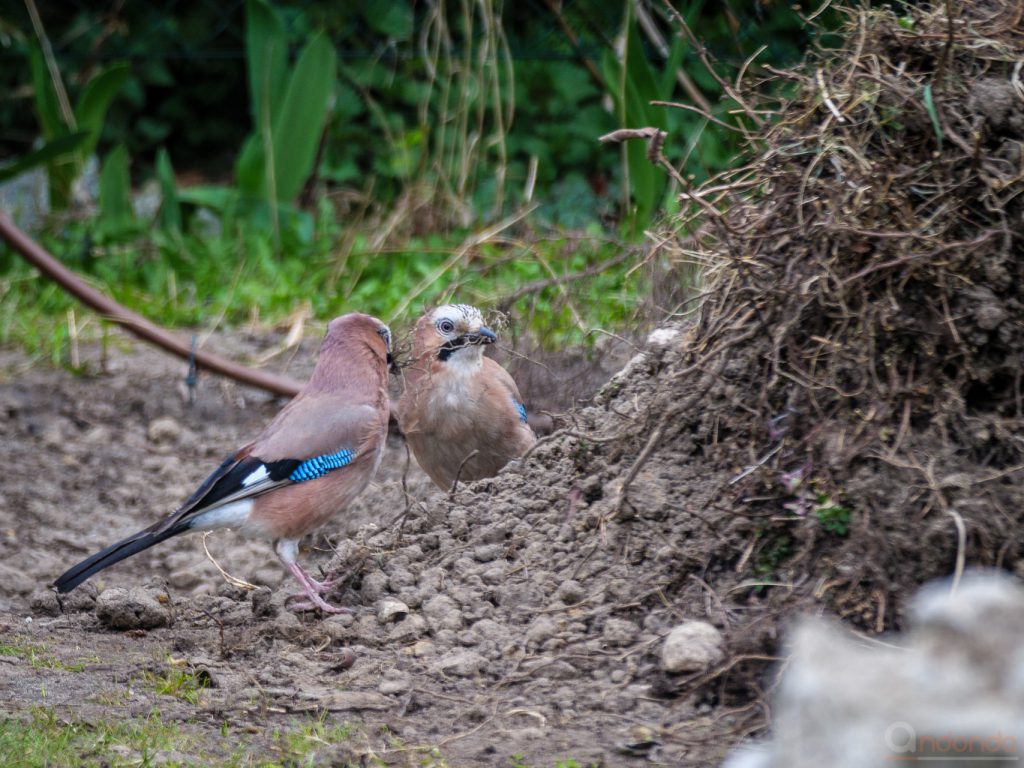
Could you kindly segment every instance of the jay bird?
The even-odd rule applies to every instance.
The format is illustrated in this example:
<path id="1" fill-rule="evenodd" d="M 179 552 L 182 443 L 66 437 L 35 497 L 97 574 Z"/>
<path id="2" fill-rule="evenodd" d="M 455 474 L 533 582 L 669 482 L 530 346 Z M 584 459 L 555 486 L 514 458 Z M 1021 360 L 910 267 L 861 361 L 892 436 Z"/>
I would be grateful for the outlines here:
<path id="1" fill-rule="evenodd" d="M 345 507 L 366 487 L 376 473 L 382 457 L 389 415 L 388 368 L 391 358 L 391 333 L 381 320 L 353 312 L 330 321 L 311 379 L 254 440 L 226 459 L 175 512 L 147 528 L 95 554 L 63 573 L 54 584 L 59 593 L 68 592 L 97 572 L 180 533 L 228 527 L 238 529 L 245 535 L 270 539 L 280 560 L 300 583 L 310 604 L 328 613 L 348 612 L 327 603 L 322 597 L 332 582 L 317 583 L 297 562 L 298 541 Z"/>
<path id="2" fill-rule="evenodd" d="M 537 440 L 527 422 L 526 411 L 516 384 L 509 373 L 495 361 L 483 356 L 483 347 L 497 340 L 496 334 L 484 325 L 480 311 L 472 306 L 455 304 L 437 307 L 419 319 L 414 330 L 412 361 L 405 372 L 405 389 L 398 403 L 397 419 L 417 462 L 438 486 L 447 491 L 457 479 L 470 481 L 495 475 L 510 461 L 523 455 Z"/>

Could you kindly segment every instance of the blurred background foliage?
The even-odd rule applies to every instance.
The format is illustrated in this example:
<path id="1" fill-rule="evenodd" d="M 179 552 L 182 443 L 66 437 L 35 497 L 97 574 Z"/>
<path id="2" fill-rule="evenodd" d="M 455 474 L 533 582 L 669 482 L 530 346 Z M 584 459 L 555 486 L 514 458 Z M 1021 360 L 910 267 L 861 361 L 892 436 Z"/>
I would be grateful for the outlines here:
<path id="1" fill-rule="evenodd" d="M 355 307 L 397 318 L 458 291 L 459 299 L 504 307 L 551 343 L 587 341 L 591 327 L 623 327 L 649 311 L 670 312 L 693 272 L 644 260 L 644 231 L 675 199 L 665 174 L 647 163 L 642 145 L 601 145 L 596 138 L 616 128 L 655 125 L 669 131 L 665 155 L 697 182 L 737 161 L 740 136 L 691 111 L 649 105 L 655 99 L 691 104 L 730 124 L 741 118 L 663 3 L 646 0 L 524 0 L 408 0 L 333 2 L 322 0 L 172 0 L 99 4 L 81 0 L 0 0 L 0 180 L 35 163 L 47 166 L 51 212 L 37 229 L 42 240 L 70 266 L 93 277 L 120 299 L 160 321 L 182 325 L 254 318 L 277 321 L 301 308 L 319 319 Z M 756 52 L 755 65 L 785 66 L 800 58 L 813 35 L 833 24 L 829 10 L 809 29 L 792 5 L 774 0 L 693 0 L 675 6 L 727 80 Z M 44 318 L 67 311 L 65 299 L 35 282 L 7 250 L 0 257 L 0 339 L 58 340 L 62 331 Z M 75 119 L 77 107 L 98 81 L 116 87 L 86 121 Z M 92 190 L 75 195 L 59 184 L 88 175 L 92 151 L 99 159 Z"/>

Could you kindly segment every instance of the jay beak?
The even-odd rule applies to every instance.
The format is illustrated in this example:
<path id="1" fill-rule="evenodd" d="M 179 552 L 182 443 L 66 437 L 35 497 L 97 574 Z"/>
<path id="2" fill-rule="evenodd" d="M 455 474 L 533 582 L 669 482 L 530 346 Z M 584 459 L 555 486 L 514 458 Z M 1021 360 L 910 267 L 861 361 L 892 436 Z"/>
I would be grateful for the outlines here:
<path id="1" fill-rule="evenodd" d="M 271 539 L 278 557 L 299 582 L 308 601 L 301 606 L 333 613 L 348 612 L 327 603 L 322 597 L 333 584 L 316 582 L 297 564 L 298 541 L 347 506 L 370 483 L 381 461 L 389 416 L 387 378 L 391 349 L 391 333 L 381 320 L 353 312 L 331 321 L 315 368 L 308 382 L 256 439 L 227 458 L 175 512 L 155 524 L 91 556 L 63 574 L 53 583 L 59 593 L 67 593 L 97 572 L 180 533 L 231 527 L 246 535 Z"/>
<path id="2" fill-rule="evenodd" d="M 444 305 L 419 318 L 414 330 L 412 363 L 405 369 L 405 388 L 397 407 L 398 422 L 418 463 L 440 488 L 447 490 L 458 480 L 471 481 L 495 475 L 510 461 L 522 456 L 537 440 L 527 422 L 526 413 L 519 390 L 509 373 L 492 359 L 483 356 L 483 347 L 497 341 L 497 335 L 484 325 L 480 310 L 468 305 Z"/>

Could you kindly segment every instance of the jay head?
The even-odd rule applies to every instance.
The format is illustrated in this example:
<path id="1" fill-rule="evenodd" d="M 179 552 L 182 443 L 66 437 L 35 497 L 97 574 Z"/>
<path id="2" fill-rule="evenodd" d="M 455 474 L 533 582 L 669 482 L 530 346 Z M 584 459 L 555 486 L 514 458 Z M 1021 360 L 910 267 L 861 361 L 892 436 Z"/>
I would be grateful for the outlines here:
<path id="1" fill-rule="evenodd" d="M 510 461 L 520 456 L 537 441 L 527 422 L 522 398 L 511 375 L 495 361 L 483 355 L 484 347 L 497 341 L 496 334 L 484 325 L 480 311 L 473 306 L 453 304 L 437 307 L 419 319 L 414 329 L 412 361 L 405 370 L 405 388 L 398 405 L 397 414 L 399 424 L 417 461 L 438 486 L 446 490 L 459 479 L 469 481 L 495 475 Z"/>
<path id="2" fill-rule="evenodd" d="M 366 488 L 380 464 L 389 419 L 388 366 L 391 361 L 391 332 L 380 320 L 353 312 L 330 322 L 314 371 L 302 389 L 254 440 L 230 455 L 176 511 L 151 526 L 100 551 L 65 572 L 54 583 L 59 594 L 70 591 L 97 572 L 180 533 L 232 527 L 244 535 L 270 539 L 280 560 L 302 586 L 304 599 L 295 608 L 318 608 L 327 612 L 344 612 L 322 599 L 333 583 L 314 581 L 297 562 L 299 540 L 338 513 Z"/>
<path id="3" fill-rule="evenodd" d="M 476 307 L 458 304 L 440 306 L 420 318 L 415 327 L 413 345 L 414 367 L 434 364 L 437 369 L 446 368 L 451 370 L 470 371 L 481 366 L 484 346 L 497 342 L 497 336 L 492 330 L 484 325 L 482 314 Z"/>

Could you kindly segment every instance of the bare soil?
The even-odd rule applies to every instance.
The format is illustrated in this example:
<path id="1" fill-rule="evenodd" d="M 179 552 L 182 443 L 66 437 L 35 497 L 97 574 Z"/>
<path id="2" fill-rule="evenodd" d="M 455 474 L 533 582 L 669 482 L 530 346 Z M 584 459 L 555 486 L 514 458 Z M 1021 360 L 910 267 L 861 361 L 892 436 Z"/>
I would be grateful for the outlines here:
<path id="1" fill-rule="evenodd" d="M 718 535 L 700 510 L 714 479 L 692 462 L 665 450 L 646 465 L 631 485 L 628 512 L 609 516 L 616 480 L 614 438 L 618 425 L 641 420 L 664 353 L 656 351 L 635 363 L 607 403 L 558 423 L 596 435 L 582 442 L 563 432 L 544 442 L 532 457 L 495 478 L 443 495 L 407 458 L 401 437 L 392 436 L 381 472 L 369 491 L 303 554 L 307 565 L 343 575 L 345 583 L 330 599 L 355 611 L 352 617 L 295 616 L 283 606 L 293 586 L 265 543 L 243 541 L 228 531 L 209 536 L 204 545 L 225 571 L 266 588 L 254 593 L 228 584 L 205 553 L 200 535 L 176 538 L 103 572 L 59 604 L 45 585 L 78 559 L 170 512 L 224 456 L 257 432 L 282 402 L 214 377 L 201 376 L 194 404 L 187 403 L 184 364 L 118 335 L 101 373 L 73 374 L 6 351 L 0 357 L 0 459 L 5 469 L 0 494 L 0 645 L 38 648 L 48 663 L 17 655 L 0 656 L 0 712 L 19 718 L 39 704 L 52 708 L 70 723 L 146 717 L 155 709 L 196 737 L 201 749 L 165 758 L 207 765 L 242 749 L 254 761 L 275 759 L 272 735 L 326 713 L 329 721 L 359 723 L 358 736 L 344 747 L 324 747 L 322 764 L 358 764 L 372 756 L 394 765 L 419 765 L 435 746 L 449 765 L 546 766 L 572 757 L 581 765 L 654 761 L 674 765 L 714 764 L 741 735 L 746 714 L 733 715 L 728 692 L 683 692 L 659 671 L 661 639 L 681 618 L 703 618 L 727 629 L 722 604 L 700 585 L 706 545 Z M 171 625 L 115 631 L 97 617 L 96 594 L 109 588 L 142 586 L 164 606 Z M 155 691 L 145 678 L 174 668 L 197 672 L 211 684 L 194 704 Z M 228 354 L 256 356 L 274 340 L 238 336 L 210 342 Z M 311 366 L 316 343 L 308 340 L 288 364 L 288 372 L 301 378 Z M 388 621 L 377 616 L 384 599 L 401 600 L 409 610 Z M 85 352 L 85 367 L 99 368 L 99 349 Z"/>

